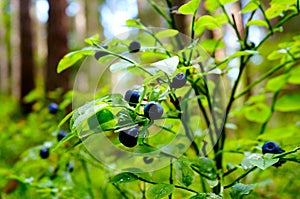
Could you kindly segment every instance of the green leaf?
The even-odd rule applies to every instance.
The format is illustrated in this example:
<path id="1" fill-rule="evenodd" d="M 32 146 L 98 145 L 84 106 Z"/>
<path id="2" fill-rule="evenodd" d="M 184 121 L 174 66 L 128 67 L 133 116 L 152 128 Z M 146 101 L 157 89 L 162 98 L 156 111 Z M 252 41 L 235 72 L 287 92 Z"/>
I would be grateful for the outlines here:
<path id="1" fill-rule="evenodd" d="M 199 158 L 199 161 L 192 165 L 195 166 L 196 166 L 199 173 L 200 172 L 201 174 L 205 174 L 210 180 L 215 180 L 217 175 L 216 174 L 216 168 L 214 163 L 213 160 L 212 160 L 208 158 L 203 157 Z"/>
<path id="2" fill-rule="evenodd" d="M 221 27 L 217 20 L 217 19 L 212 16 L 208 15 L 205 15 L 201 17 L 196 21 L 195 26 L 195 33 L 199 34 L 200 36 L 203 33 L 206 28 L 210 30 L 217 29 L 215 28 L 219 28 Z"/>
<path id="3" fill-rule="evenodd" d="M 218 49 L 223 48 L 225 47 L 223 46 L 225 46 L 223 41 L 219 41 L 212 39 L 207 39 L 200 43 L 201 47 L 202 47 L 206 50 L 211 53 Z"/>
<path id="4" fill-rule="evenodd" d="M 99 101 L 102 99 L 98 99 L 98 100 L 91 101 L 80 107 L 75 111 L 74 112 L 70 123 L 70 127 L 72 131 L 77 131 L 78 133 L 82 133 L 81 132 L 85 126 L 85 121 L 86 123 L 87 119 L 94 115 L 101 110 L 106 108 L 108 105 L 109 104 Z M 86 136 L 84 135 L 79 135 L 82 136 Z"/>
<path id="5" fill-rule="evenodd" d="M 259 123 L 263 123 L 267 120 L 271 113 L 271 112 L 269 107 L 263 103 L 258 103 L 253 105 L 252 105 L 245 108 L 245 115 L 246 119 L 250 121 Z"/>
<path id="6" fill-rule="evenodd" d="M 285 85 L 289 77 L 289 75 L 288 74 L 284 74 L 279 76 L 278 76 L 269 80 L 268 81 L 266 85 L 266 90 L 269 91 L 275 92 L 281 90 Z"/>
<path id="7" fill-rule="evenodd" d="M 157 34 L 156 32 L 156 37 L 159 39 L 169 37 L 173 37 L 177 35 L 179 33 L 178 30 L 170 29 L 166 29 L 168 30 L 163 30 L 158 32 Z"/>
<path id="8" fill-rule="evenodd" d="M 277 4 L 282 5 L 291 5 L 296 4 L 296 0 L 272 0 L 271 3 L 271 5 Z"/>
<path id="9" fill-rule="evenodd" d="M 104 131 L 109 129 L 113 129 L 118 122 L 117 119 L 115 119 L 113 114 L 112 113 L 109 109 L 110 108 L 104 108 L 106 109 L 102 109 L 96 112 L 96 114 L 90 117 L 87 121 L 90 128 L 91 129 L 96 129 L 99 127 L 101 127 L 101 130 Z"/>
<path id="10" fill-rule="evenodd" d="M 288 81 L 288 83 L 293 84 L 300 84 L 300 77 L 299 79 L 300 75 L 300 66 L 294 68 L 290 71 L 289 76 L 290 74 Z"/>
<path id="11" fill-rule="evenodd" d="M 191 197 L 190 199 L 221 199 L 223 198 L 213 193 L 200 193 L 196 195 Z"/>
<path id="12" fill-rule="evenodd" d="M 290 95 L 285 95 L 278 99 L 275 105 L 275 110 L 283 112 L 297 111 L 300 110 L 300 94 L 288 94 Z"/>
<path id="13" fill-rule="evenodd" d="M 242 199 L 244 195 L 249 195 L 253 189 L 254 189 L 255 185 L 248 185 L 240 183 L 238 183 L 236 184 L 232 187 L 230 191 L 230 195 L 232 199 Z"/>
<path id="14" fill-rule="evenodd" d="M 230 3 L 236 2 L 239 0 L 219 0 L 222 5 L 224 5 Z"/>
<path id="15" fill-rule="evenodd" d="M 165 197 L 169 195 L 174 191 L 175 187 L 174 185 L 166 184 L 158 184 L 151 186 L 147 191 L 147 197 L 150 199 L 159 199 Z"/>
<path id="16" fill-rule="evenodd" d="M 58 128 L 59 128 L 67 121 L 72 117 L 73 113 L 73 111 L 69 113 L 60 121 L 59 125 L 58 123 Z"/>
<path id="17" fill-rule="evenodd" d="M 299 129 L 293 126 L 286 126 L 286 127 L 270 129 L 269 127 L 264 134 L 258 136 L 257 139 L 261 140 L 265 140 L 265 141 L 269 140 L 278 141 L 278 142 L 283 140 L 287 138 L 295 138 L 297 133 L 298 133 Z"/>
<path id="18" fill-rule="evenodd" d="M 66 136 L 56 144 L 54 148 L 52 149 L 53 153 L 55 151 L 65 143 L 70 140 L 74 137 L 76 136 L 76 132 L 71 132 L 73 133 L 68 133 L 67 136 Z"/>
<path id="19" fill-rule="evenodd" d="M 206 0 L 204 4 L 205 8 L 211 13 L 212 13 L 220 6 L 219 1 L 213 0 Z"/>
<path id="20" fill-rule="evenodd" d="M 256 95 L 250 96 L 247 102 L 250 104 L 258 102 L 262 102 L 265 101 L 266 97 L 266 95 L 264 94 L 258 94 L 260 95 Z"/>
<path id="21" fill-rule="evenodd" d="M 179 63 L 179 58 L 177 56 L 173 56 L 175 57 L 168 58 L 151 64 L 150 66 L 153 66 L 159 69 L 169 75 L 171 75 L 176 71 L 177 67 L 177 66 Z"/>
<path id="22" fill-rule="evenodd" d="M 279 161 L 279 158 L 274 159 L 268 158 L 265 157 L 260 154 L 252 154 L 248 156 L 247 159 L 251 165 L 255 166 L 263 170 L 264 170 Z"/>
<path id="23" fill-rule="evenodd" d="M 267 18 L 270 19 L 277 17 L 283 13 L 285 11 L 289 9 L 289 6 L 287 5 L 273 4 L 272 6 L 265 11 Z"/>
<path id="24" fill-rule="evenodd" d="M 68 68 L 72 66 L 80 60 L 87 56 L 92 55 L 94 54 L 97 49 L 98 48 L 91 47 L 87 47 L 77 51 L 71 52 L 65 55 L 60 61 L 57 68 L 57 73 L 60 73 Z"/>
<path id="25" fill-rule="evenodd" d="M 253 50 L 244 50 L 246 51 L 241 51 L 235 52 L 235 53 L 231 55 L 227 58 L 218 64 L 218 67 L 222 69 L 223 68 L 226 66 L 229 61 L 237 57 L 246 56 L 251 55 L 258 54 L 258 52 Z"/>
<path id="26" fill-rule="evenodd" d="M 168 57 L 165 53 L 159 52 L 148 51 L 144 51 L 143 53 L 142 51 L 140 58 L 143 63 L 151 63 L 155 62 L 168 58 Z"/>
<path id="27" fill-rule="evenodd" d="M 227 20 L 226 14 L 220 13 L 222 14 L 215 14 L 214 17 L 217 21 L 219 26 L 221 27 L 223 25 L 227 23 L 228 23 L 228 18 Z"/>
<path id="28" fill-rule="evenodd" d="M 125 183 L 132 182 L 138 179 L 138 178 L 139 177 L 134 174 L 129 172 L 125 172 L 121 173 L 113 177 L 109 182 L 112 183 Z"/>
<path id="29" fill-rule="evenodd" d="M 265 159 L 261 158 L 263 159 L 257 159 L 259 160 L 253 159 L 252 160 L 251 158 L 250 163 L 253 165 L 258 167 L 259 168 L 264 170 L 269 167 L 273 165 L 274 164 L 279 161 L 279 158 L 275 159 Z"/>
<path id="30" fill-rule="evenodd" d="M 275 60 L 280 59 L 287 54 L 287 51 L 284 49 L 279 49 L 281 50 L 276 50 L 271 52 L 271 54 L 269 54 L 267 58 L 270 60 Z"/>
<path id="31" fill-rule="evenodd" d="M 134 67 L 134 64 L 131 63 L 126 61 L 119 61 L 121 62 L 117 62 L 111 65 L 110 67 L 110 71 L 114 73 L 115 72 L 116 72 L 128 69 L 129 68 Z"/>
<path id="32" fill-rule="evenodd" d="M 144 25 L 139 21 L 141 20 L 136 20 L 130 19 L 126 21 L 126 25 L 129 27 L 131 27 L 141 29 L 145 29 Z"/>
<path id="33" fill-rule="evenodd" d="M 187 3 L 181 6 L 178 10 L 179 13 L 187 15 L 190 14 L 195 14 L 195 13 L 197 10 L 199 6 L 201 1 L 199 0 L 192 0 Z"/>
<path id="34" fill-rule="evenodd" d="M 93 44 L 97 44 L 100 43 L 99 40 L 99 36 L 100 35 L 96 34 L 92 36 L 88 38 L 87 38 L 83 41 L 86 41 L 84 42 L 92 46 Z"/>
<path id="35" fill-rule="evenodd" d="M 260 4 L 261 3 L 257 0 L 253 0 L 249 2 L 241 11 L 241 13 L 244 13 L 251 12 L 257 9 Z"/>
<path id="36" fill-rule="evenodd" d="M 195 177 L 194 173 L 189 164 L 184 161 L 180 160 L 178 160 L 175 164 L 175 166 L 176 180 L 181 184 L 185 185 L 186 187 L 190 186 L 193 182 Z"/>
<path id="37" fill-rule="evenodd" d="M 268 25 L 266 21 L 262 20 L 252 20 L 248 22 L 247 25 L 248 26 L 253 26 L 251 25 L 259 26 L 263 26 L 267 28 L 268 28 Z"/>

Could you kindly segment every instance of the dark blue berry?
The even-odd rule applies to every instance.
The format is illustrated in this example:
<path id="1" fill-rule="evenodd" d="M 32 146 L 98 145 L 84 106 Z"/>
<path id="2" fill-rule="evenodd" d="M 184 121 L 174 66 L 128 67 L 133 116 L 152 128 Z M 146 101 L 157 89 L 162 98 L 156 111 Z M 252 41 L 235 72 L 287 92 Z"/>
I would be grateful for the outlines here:
<path id="1" fill-rule="evenodd" d="M 182 73 L 178 73 L 172 80 L 170 87 L 173 88 L 180 88 L 184 86 L 186 84 L 187 80 L 185 74 L 181 72 Z"/>
<path id="2" fill-rule="evenodd" d="M 263 154 L 268 153 L 276 154 L 280 154 L 284 152 L 285 152 L 285 151 L 281 149 L 277 143 L 273 142 L 267 142 L 263 144 L 262 150 Z M 282 164 L 286 162 L 285 161 L 281 160 L 277 162 L 272 166 L 278 167 L 282 165 Z"/>
<path id="3" fill-rule="evenodd" d="M 57 135 L 57 140 L 60 141 L 65 137 L 66 137 L 67 133 L 63 131 L 59 131 Z"/>
<path id="4" fill-rule="evenodd" d="M 40 149 L 40 156 L 43 160 L 44 159 L 48 158 L 50 153 L 49 154 L 49 149 L 47 148 L 44 148 Z"/>
<path id="5" fill-rule="evenodd" d="M 74 163 L 67 163 L 66 167 L 67 171 L 72 172 L 73 172 L 74 168 Z"/>
<path id="6" fill-rule="evenodd" d="M 128 90 L 125 94 L 124 99 L 128 102 L 129 102 L 130 105 L 135 106 L 136 106 L 136 105 L 139 101 L 140 96 L 140 92 L 138 91 L 132 90 Z"/>
<path id="7" fill-rule="evenodd" d="M 246 45 L 247 48 L 249 49 L 253 49 L 255 47 L 255 43 L 253 42 L 248 42 Z"/>
<path id="8" fill-rule="evenodd" d="M 148 164 L 152 163 L 154 159 L 153 158 L 145 157 L 144 156 L 143 161 L 147 164 Z"/>
<path id="9" fill-rule="evenodd" d="M 48 107 L 49 113 L 54 114 L 58 112 L 58 107 L 59 109 L 58 105 L 59 104 L 57 104 L 53 102 L 49 104 Z"/>
<path id="10" fill-rule="evenodd" d="M 151 120 L 153 120 L 160 119 L 163 113 L 163 108 L 160 103 L 156 102 L 149 102 L 145 105 L 144 110 L 144 115 Z"/>
<path id="11" fill-rule="evenodd" d="M 119 140 L 124 146 L 129 147 L 133 147 L 137 145 L 138 136 L 139 134 L 139 130 L 137 128 L 133 128 L 127 131 L 121 131 L 119 134 Z"/>
<path id="12" fill-rule="evenodd" d="M 99 50 L 101 51 L 96 51 L 95 55 L 94 56 L 96 60 L 99 60 L 100 58 L 109 54 L 108 52 L 103 51 Z"/>
<path id="13" fill-rule="evenodd" d="M 140 51 L 141 46 L 139 42 L 137 41 L 132 41 L 129 46 L 129 51 L 132 53 Z"/>
<path id="14" fill-rule="evenodd" d="M 274 142 L 267 142 L 263 144 L 262 150 L 263 154 L 268 153 L 276 154 L 280 153 L 281 149 L 280 149 L 279 145 Z"/>

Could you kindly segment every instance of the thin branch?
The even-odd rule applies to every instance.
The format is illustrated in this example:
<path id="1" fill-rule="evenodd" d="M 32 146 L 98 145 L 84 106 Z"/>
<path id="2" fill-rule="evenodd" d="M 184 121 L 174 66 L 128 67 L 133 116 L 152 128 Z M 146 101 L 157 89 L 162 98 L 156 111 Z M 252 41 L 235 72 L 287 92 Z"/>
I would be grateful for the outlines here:
<path id="1" fill-rule="evenodd" d="M 259 4 L 259 8 L 261 11 L 266 21 L 270 32 L 273 34 L 273 29 L 271 24 L 268 18 L 267 17 L 265 12 L 262 6 L 260 5 L 262 4 Z"/>
<path id="2" fill-rule="evenodd" d="M 199 194 L 198 193 L 198 192 L 192 189 L 185 187 L 177 185 L 174 185 L 175 187 L 176 188 L 184 190 L 195 193 Z M 139 177 L 138 176 L 138 180 L 140 180 L 144 182 L 146 182 L 150 184 L 158 184 L 160 183 L 150 181 L 146 179 Z"/>
<path id="3" fill-rule="evenodd" d="M 281 69 L 286 65 L 295 62 L 292 60 L 288 61 L 287 61 L 273 68 L 258 79 L 253 82 L 246 87 L 244 91 L 243 91 L 234 98 L 237 99 L 244 95 L 245 94 L 256 85 L 258 84 L 274 73 Z M 296 60 L 300 60 L 300 56 L 299 58 L 296 58 Z"/>
<path id="4" fill-rule="evenodd" d="M 275 109 L 275 106 L 278 95 L 280 91 L 276 91 L 273 96 L 271 107 L 271 112 L 267 119 L 262 125 L 261 129 L 259 133 L 260 135 L 263 134 L 269 121 L 270 121 L 272 115 Z"/>
<path id="5" fill-rule="evenodd" d="M 173 167 L 172 158 L 170 158 L 170 167 L 169 182 L 171 184 L 173 184 Z M 172 192 L 169 196 L 169 199 L 172 199 Z"/>
<path id="6" fill-rule="evenodd" d="M 250 173 L 256 169 L 258 167 L 255 166 L 253 167 L 252 168 L 248 170 L 244 173 L 231 183 L 225 186 L 224 185 L 224 189 L 226 189 L 232 187 L 234 185 L 249 174 Z"/>

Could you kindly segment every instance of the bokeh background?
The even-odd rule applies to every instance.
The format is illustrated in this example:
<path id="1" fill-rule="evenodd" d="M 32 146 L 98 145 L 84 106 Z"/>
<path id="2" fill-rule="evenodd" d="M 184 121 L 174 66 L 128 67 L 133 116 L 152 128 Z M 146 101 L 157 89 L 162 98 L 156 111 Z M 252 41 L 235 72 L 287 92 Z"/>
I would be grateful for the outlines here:
<path id="1" fill-rule="evenodd" d="M 49 161 L 41 160 L 38 156 L 38 151 L 41 146 L 50 146 L 56 142 L 57 126 L 60 120 L 71 110 L 72 92 L 75 77 L 80 78 L 80 86 L 82 90 L 89 89 L 98 77 L 93 77 L 93 66 L 78 76 L 77 72 L 82 62 L 60 74 L 56 74 L 56 68 L 59 61 L 66 53 L 85 47 L 84 39 L 98 33 L 100 40 L 105 41 L 130 30 L 125 26 L 126 20 L 139 18 L 144 24 L 155 27 L 167 27 L 166 23 L 153 9 L 146 0 L 0 0 L 0 6 L 0 143 L 0 198 L 52 198 L 88 198 L 92 196 L 96 198 L 109 198 L 109 194 L 115 192 L 115 198 L 120 196 L 119 189 L 107 183 L 108 178 L 113 171 L 108 172 L 102 165 L 95 165 L 83 147 L 74 149 L 67 153 L 53 155 Z M 291 162 L 280 168 L 271 168 L 264 172 L 258 173 L 247 180 L 260 182 L 262 186 L 249 198 L 299 198 L 300 174 L 299 165 Z M 251 65 L 243 77 L 243 86 L 247 85 L 276 63 L 267 60 L 268 54 L 282 42 L 300 34 L 300 19 L 296 17 L 284 25 L 284 32 L 275 35 L 260 49 L 260 54 L 252 58 Z M 236 103 L 234 113 L 236 118 L 231 119 L 229 135 L 230 141 L 226 149 L 246 148 L 257 141 L 257 134 L 251 133 L 259 131 L 260 125 L 247 120 L 241 116 L 242 112 L 240 107 L 248 100 L 247 96 Z M 300 112 L 296 112 L 284 113 L 275 113 L 268 127 L 268 131 L 278 135 L 278 142 L 287 148 L 299 145 Z M 222 28 L 223 33 L 216 31 L 206 31 L 202 39 L 218 40 L 224 32 L 223 44 L 217 52 L 217 57 L 221 59 L 235 52 L 238 47 L 232 28 L 226 26 Z M 115 78 L 110 72 L 101 79 L 99 95 L 109 93 Z M 267 31 L 261 27 L 251 27 L 249 40 L 257 44 Z M 181 32 L 188 34 L 190 17 L 178 16 L 177 21 Z M 227 83 L 229 87 L 237 75 L 236 61 L 228 63 L 233 69 L 227 73 Z M 249 0 L 242 0 L 237 3 L 226 6 L 227 12 L 238 12 Z M 60 103 L 60 112 L 55 116 L 48 113 L 47 107 L 50 102 Z M 283 93 L 300 93 L 299 85 L 291 85 Z M 249 15 L 243 13 L 237 20 L 241 28 Z M 209 12 L 205 9 L 205 1 L 203 1 L 197 15 L 204 15 Z M 226 158 L 236 162 L 240 161 L 241 157 L 238 153 Z M 259 93 L 264 83 L 249 92 L 249 96 Z M 186 1 L 174 1 L 174 11 L 180 5 Z M 70 164 L 75 164 L 75 172 L 71 173 L 68 169 Z M 153 176 L 159 180 L 166 172 L 162 170 L 161 175 Z M 259 19 L 263 17 L 259 12 L 254 18 Z M 164 9 L 168 9 L 164 4 L 157 1 Z M 267 6 L 269 1 L 261 1 Z M 63 130 L 70 131 L 66 125 Z M 291 136 L 279 136 L 286 133 Z M 76 196 L 70 190 L 75 190 Z M 268 137 L 262 137 L 263 141 Z"/>

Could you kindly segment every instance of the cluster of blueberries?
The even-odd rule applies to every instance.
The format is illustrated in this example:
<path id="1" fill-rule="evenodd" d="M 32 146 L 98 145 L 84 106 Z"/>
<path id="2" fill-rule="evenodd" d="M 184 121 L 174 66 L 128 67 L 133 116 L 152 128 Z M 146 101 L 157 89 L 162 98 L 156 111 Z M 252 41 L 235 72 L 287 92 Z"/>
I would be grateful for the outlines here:
<path id="1" fill-rule="evenodd" d="M 147 103 L 146 103 L 144 107 L 144 116 L 151 120 L 152 121 L 159 119 L 160 119 L 163 114 L 164 111 L 162 105 L 157 102 L 151 101 Z M 131 128 L 131 129 L 119 132 L 119 140 L 124 146 L 129 147 L 133 147 L 137 145 L 137 143 L 139 132 L 138 128 Z M 128 90 L 125 94 L 124 98 L 129 104 L 129 105 L 134 107 L 138 104 L 140 96 L 140 92 L 135 90 Z M 186 77 L 184 73 L 178 73 L 172 80 L 171 84 L 170 85 L 171 88 L 179 88 L 183 87 L 186 83 Z"/>
<path id="2" fill-rule="evenodd" d="M 130 128 L 132 129 L 121 131 L 119 134 L 119 140 L 124 146 L 129 147 L 133 147 L 137 145 L 137 143 L 139 132 L 138 128 Z M 163 114 L 163 108 L 160 103 L 152 101 L 145 104 L 144 109 L 144 116 L 151 120 L 151 121 L 155 120 L 160 119 Z M 140 92 L 135 90 L 128 90 L 125 95 L 124 98 L 129 104 L 129 105 L 134 107 L 138 104 L 140 96 Z M 170 85 L 171 88 L 179 88 L 183 87 L 186 83 L 187 82 L 185 73 L 178 73 L 172 80 L 172 81 Z M 129 44 L 128 48 L 130 53 L 134 53 L 139 52 L 141 48 L 141 44 L 137 41 L 133 41 Z M 94 56 L 97 60 L 100 58 L 109 54 L 108 52 L 102 51 L 101 50 L 96 52 Z M 101 46 L 105 49 L 109 48 L 106 46 Z"/>
<path id="3" fill-rule="evenodd" d="M 41 148 L 40 151 L 40 157 L 43 159 L 47 159 L 49 157 L 50 153 L 49 149 L 50 151 L 50 149 L 46 147 L 47 148 Z M 59 131 L 57 135 L 57 141 L 59 141 L 63 139 L 65 136 L 66 138 L 67 133 L 64 131 Z"/>
<path id="4" fill-rule="evenodd" d="M 48 110 L 50 114 L 56 114 L 58 112 L 59 108 L 58 104 L 54 102 L 51 102 L 48 106 Z M 45 148 L 41 148 L 39 154 L 42 159 L 47 159 L 49 157 L 50 153 L 50 149 L 46 147 Z M 56 137 L 57 137 L 57 141 L 59 141 L 63 139 L 63 138 L 67 136 L 67 133 L 64 131 L 59 131 Z"/>

